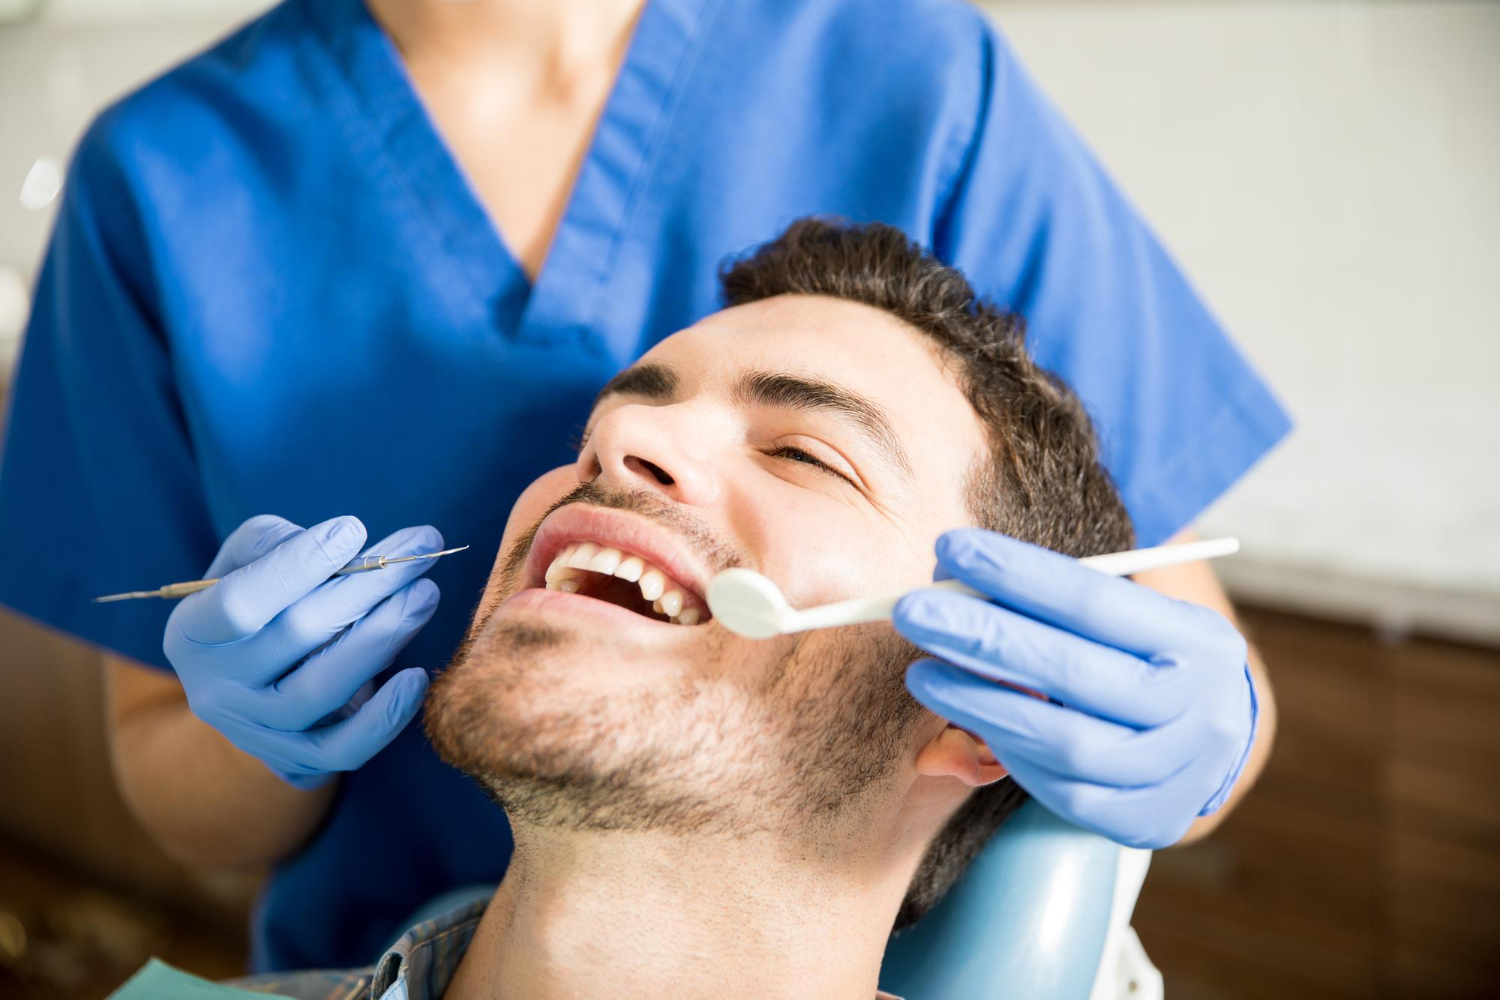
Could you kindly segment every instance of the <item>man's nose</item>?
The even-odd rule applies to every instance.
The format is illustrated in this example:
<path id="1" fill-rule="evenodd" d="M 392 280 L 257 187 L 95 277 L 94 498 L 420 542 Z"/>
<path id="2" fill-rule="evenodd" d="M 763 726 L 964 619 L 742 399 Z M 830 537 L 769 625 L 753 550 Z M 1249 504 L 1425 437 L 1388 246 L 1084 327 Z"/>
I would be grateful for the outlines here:
<path id="1" fill-rule="evenodd" d="M 695 441 L 687 441 L 692 424 L 674 406 L 624 405 L 600 418 L 579 461 L 579 481 L 597 481 L 602 485 L 651 490 L 684 504 L 702 507 L 713 503 L 719 496 L 719 476 L 698 449 L 703 446 L 703 438 L 694 432 Z"/>

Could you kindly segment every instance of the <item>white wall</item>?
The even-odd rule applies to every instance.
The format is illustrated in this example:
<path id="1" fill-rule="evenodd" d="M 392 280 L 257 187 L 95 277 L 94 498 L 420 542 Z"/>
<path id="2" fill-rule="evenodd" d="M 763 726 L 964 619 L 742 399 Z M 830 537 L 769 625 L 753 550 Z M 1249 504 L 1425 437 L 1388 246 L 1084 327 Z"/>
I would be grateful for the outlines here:
<path id="1" fill-rule="evenodd" d="M 1222 573 L 1241 593 L 1405 625 L 1412 623 L 1500 639 L 1500 390 L 1500 16 L 1500 5 L 1459 0 L 1090 0 L 1003 0 L 987 3 L 1027 63 L 1103 158 L 1292 409 L 1300 425 L 1292 438 L 1207 515 L 1205 530 L 1241 535 L 1247 553 L 1222 564 Z M 6 267 L 14 290 L 30 281 L 51 210 L 19 208 L 17 194 L 38 156 L 63 158 L 92 108 L 266 4 L 250 0 L 53 0 L 37 24 L 0 30 L 0 350 L 3 374 Z"/>
<path id="2" fill-rule="evenodd" d="M 1074 2 L 1009 0 L 986 4 L 1031 69 L 1099 153 L 1293 411 L 1299 425 L 1293 436 L 1204 518 L 1205 530 L 1241 535 L 1247 555 L 1223 564 L 1224 576 L 1259 595 L 1376 614 L 1390 624 L 1445 625 L 1477 635 L 1500 636 L 1500 134 L 1500 5 L 1442 0 L 1355 2 Z"/>

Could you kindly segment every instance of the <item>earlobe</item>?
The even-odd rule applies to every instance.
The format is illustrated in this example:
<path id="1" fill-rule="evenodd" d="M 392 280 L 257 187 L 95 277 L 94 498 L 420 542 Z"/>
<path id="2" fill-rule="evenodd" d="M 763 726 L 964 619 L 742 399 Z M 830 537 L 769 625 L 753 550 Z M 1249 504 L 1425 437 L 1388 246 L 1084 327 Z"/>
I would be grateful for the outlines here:
<path id="1" fill-rule="evenodd" d="M 918 774 L 930 777 L 953 777 L 972 787 L 979 787 L 991 784 L 1006 776 L 1009 772 L 995 757 L 981 739 L 966 731 L 950 724 L 919 752 L 915 762 L 915 768 Z"/>

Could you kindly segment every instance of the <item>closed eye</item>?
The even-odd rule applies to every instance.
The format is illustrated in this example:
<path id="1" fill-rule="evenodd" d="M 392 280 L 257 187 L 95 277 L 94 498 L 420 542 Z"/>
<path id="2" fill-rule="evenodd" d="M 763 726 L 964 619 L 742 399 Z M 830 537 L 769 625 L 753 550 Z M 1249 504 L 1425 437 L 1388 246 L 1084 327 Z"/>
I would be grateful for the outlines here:
<path id="1" fill-rule="evenodd" d="M 839 472 L 802 449 L 790 446 L 780 446 L 767 453 L 772 457 L 786 458 L 791 461 L 811 465 L 826 473 L 853 485 L 853 481 L 843 474 Z"/>

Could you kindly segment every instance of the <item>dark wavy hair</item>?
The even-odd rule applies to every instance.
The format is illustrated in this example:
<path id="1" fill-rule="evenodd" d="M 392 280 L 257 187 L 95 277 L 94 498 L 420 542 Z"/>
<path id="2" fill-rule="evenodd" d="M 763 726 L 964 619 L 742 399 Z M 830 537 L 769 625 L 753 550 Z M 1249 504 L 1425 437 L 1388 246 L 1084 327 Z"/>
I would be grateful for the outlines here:
<path id="1" fill-rule="evenodd" d="M 789 294 L 817 295 L 848 300 L 883 310 L 931 338 L 954 363 L 964 393 L 987 427 L 989 450 L 966 482 L 966 506 L 976 525 L 1077 557 L 1131 548 L 1134 536 L 1130 519 L 1107 471 L 1103 468 L 1092 424 L 1080 400 L 1061 379 L 1037 365 L 1026 350 L 1023 318 L 979 297 L 960 271 L 941 262 L 894 227 L 878 223 L 856 224 L 806 217 L 795 222 L 776 239 L 725 265 L 720 275 L 725 304 L 730 307 Z M 1027 797 L 1011 778 L 976 790 L 933 839 L 920 863 L 895 921 L 895 931 L 912 925 L 942 899 L 1002 823 Z"/>

